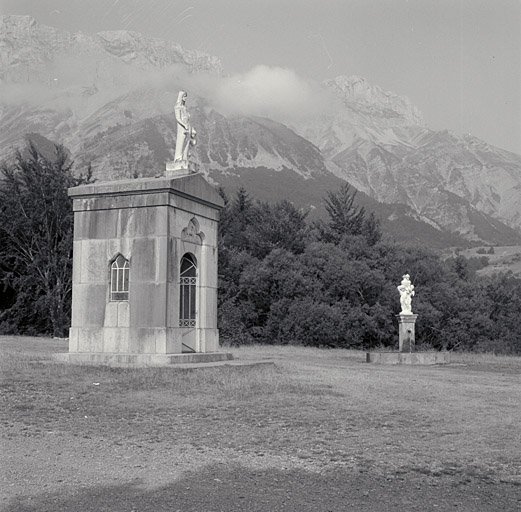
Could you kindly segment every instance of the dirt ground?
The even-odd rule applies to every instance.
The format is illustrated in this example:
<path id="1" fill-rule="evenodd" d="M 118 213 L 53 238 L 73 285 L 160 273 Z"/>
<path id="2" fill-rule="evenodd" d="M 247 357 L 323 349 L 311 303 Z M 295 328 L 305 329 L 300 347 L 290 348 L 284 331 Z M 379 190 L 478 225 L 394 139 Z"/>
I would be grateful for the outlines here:
<path id="1" fill-rule="evenodd" d="M 375 511 L 521 511 L 521 427 L 519 407 L 521 364 L 483 363 L 429 367 L 402 368 L 363 364 L 360 353 L 346 358 L 342 352 L 294 351 L 275 348 L 235 352 L 241 360 L 274 362 L 273 368 L 221 368 L 182 372 L 180 381 L 162 373 L 160 381 L 152 371 L 143 376 L 119 370 L 70 368 L 46 362 L 51 351 L 65 351 L 66 341 L 0 337 L 0 348 L 4 362 L 1 386 L 0 436 L 0 509 L 6 512 L 83 511 L 137 512 L 154 511 Z M 29 353 L 30 358 L 21 362 L 16 358 Z"/>

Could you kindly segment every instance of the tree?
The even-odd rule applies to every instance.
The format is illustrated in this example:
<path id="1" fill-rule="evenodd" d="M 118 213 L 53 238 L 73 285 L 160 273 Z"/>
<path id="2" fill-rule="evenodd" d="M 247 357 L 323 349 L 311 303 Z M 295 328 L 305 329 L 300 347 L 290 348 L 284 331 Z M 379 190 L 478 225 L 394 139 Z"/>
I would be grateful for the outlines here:
<path id="1" fill-rule="evenodd" d="M 329 191 L 324 199 L 324 204 L 330 220 L 326 223 L 322 222 L 315 223 L 315 227 L 318 231 L 320 240 L 326 242 L 335 243 L 339 243 L 342 238 L 347 235 L 362 235 L 366 231 L 375 243 L 380 239 L 376 234 L 379 230 L 379 226 L 375 217 L 371 217 L 369 222 L 366 220 L 365 209 L 354 204 L 354 200 L 356 195 L 356 190 L 351 192 L 351 187 L 347 182 L 337 192 Z"/>
<path id="2" fill-rule="evenodd" d="M 367 242 L 370 246 L 376 245 L 382 238 L 381 225 L 380 221 L 375 215 L 372 211 L 371 214 L 364 221 L 362 228 L 362 235 L 366 238 Z"/>
<path id="3" fill-rule="evenodd" d="M 296 254 L 302 253 L 305 248 L 308 228 L 305 220 L 308 213 L 299 210 L 286 199 L 275 204 L 263 202 L 257 204 L 253 210 L 250 221 L 245 234 L 248 241 L 248 247 L 253 256 L 260 258 L 267 256 L 273 249 L 284 249 Z"/>
<path id="4" fill-rule="evenodd" d="M 221 210 L 220 221 L 220 240 L 223 246 L 242 250 L 247 248 L 249 244 L 245 234 L 246 229 L 250 224 L 255 208 L 253 202 L 248 193 L 242 186 L 237 191 L 233 200 L 230 201 L 223 188 L 218 190 L 225 204 L 224 208 Z"/>
<path id="5" fill-rule="evenodd" d="M 67 194 L 67 188 L 91 181 L 90 168 L 85 176 L 75 177 L 72 173 L 72 165 L 63 147 L 56 145 L 56 155 L 54 161 L 43 157 L 31 142 L 24 153 L 17 151 L 14 165 L 5 165 L 0 169 L 3 179 L 0 185 L 0 274 L 0 280 L 5 287 L 14 291 L 14 303 L 0 314 L 0 330 L 17 333 L 65 335 L 70 322 L 72 279 L 72 256 L 73 222 L 72 203 Z"/>

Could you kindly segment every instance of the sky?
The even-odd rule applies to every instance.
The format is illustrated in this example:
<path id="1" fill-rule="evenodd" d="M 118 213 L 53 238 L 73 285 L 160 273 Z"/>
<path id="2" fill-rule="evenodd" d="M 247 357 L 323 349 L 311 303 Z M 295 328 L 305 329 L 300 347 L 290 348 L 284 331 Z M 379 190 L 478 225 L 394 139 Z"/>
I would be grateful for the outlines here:
<path id="1" fill-rule="evenodd" d="M 306 81 L 320 81 L 340 75 L 358 75 L 387 91 L 406 96 L 423 112 L 426 123 L 431 129 L 448 129 L 458 134 L 469 133 L 499 147 L 521 154 L 521 0 L 0 0 L 0 14 L 28 14 L 34 16 L 39 23 L 70 31 L 94 33 L 104 30 L 134 30 L 148 36 L 175 41 L 188 49 L 204 51 L 220 58 L 227 75 L 250 74 L 260 65 L 275 69 L 282 68 L 290 75 Z"/>

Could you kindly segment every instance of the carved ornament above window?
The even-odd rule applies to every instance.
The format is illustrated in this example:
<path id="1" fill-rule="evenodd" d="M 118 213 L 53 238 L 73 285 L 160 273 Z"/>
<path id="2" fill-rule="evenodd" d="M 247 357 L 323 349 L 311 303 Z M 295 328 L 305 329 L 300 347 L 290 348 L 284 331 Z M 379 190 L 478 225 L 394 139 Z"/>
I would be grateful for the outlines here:
<path id="1" fill-rule="evenodd" d="M 200 230 L 199 223 L 194 216 L 189 222 L 187 226 L 182 230 L 181 237 L 182 240 L 198 244 L 202 244 L 205 237 L 204 233 Z"/>

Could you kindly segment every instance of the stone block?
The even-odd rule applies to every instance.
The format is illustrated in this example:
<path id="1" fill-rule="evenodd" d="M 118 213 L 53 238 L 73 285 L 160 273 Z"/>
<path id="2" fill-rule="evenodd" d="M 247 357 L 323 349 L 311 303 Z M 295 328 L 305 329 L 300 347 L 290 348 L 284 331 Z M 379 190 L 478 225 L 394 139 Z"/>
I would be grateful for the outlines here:
<path id="1" fill-rule="evenodd" d="M 182 255 L 179 254 L 179 250 L 177 246 L 178 241 L 174 238 L 169 237 L 167 243 L 168 258 L 167 269 L 167 281 L 171 283 L 179 283 L 179 263 Z"/>
<path id="2" fill-rule="evenodd" d="M 128 237 L 132 238 L 139 237 L 167 236 L 167 206 L 152 206 L 145 208 L 126 208 L 120 210 L 118 233 L 118 237 Z"/>
<path id="3" fill-rule="evenodd" d="M 83 240 L 81 246 L 81 260 L 80 283 L 108 283 L 109 275 L 109 260 L 106 259 L 107 245 L 107 240 Z"/>
<path id="4" fill-rule="evenodd" d="M 139 333 L 137 328 L 132 326 L 128 328 L 127 333 L 128 353 L 138 353 L 139 351 L 140 333 Z"/>
<path id="5" fill-rule="evenodd" d="M 81 282 L 81 268 L 82 246 L 82 240 L 73 240 L 73 263 L 72 282 L 73 284 Z"/>
<path id="6" fill-rule="evenodd" d="M 118 212 L 114 210 L 103 210 L 99 211 L 93 212 L 90 214 L 93 215 L 95 220 L 90 223 L 89 238 L 92 239 L 104 239 L 104 240 L 117 237 L 118 216 Z"/>
<path id="7" fill-rule="evenodd" d="M 415 352 L 415 323 L 418 315 L 414 314 L 400 314 L 397 315 L 399 326 L 399 348 L 400 352 Z"/>
<path id="8" fill-rule="evenodd" d="M 159 207 L 147 208 L 146 224 L 141 228 L 141 232 L 143 232 L 149 236 L 153 235 L 156 237 L 167 236 L 168 228 L 168 215 L 167 206 Z"/>
<path id="9" fill-rule="evenodd" d="M 75 229 L 74 233 L 75 239 L 87 240 L 115 238 L 116 237 L 118 222 L 118 210 L 100 210 L 98 211 L 88 211 L 76 212 L 74 217 Z"/>
<path id="10" fill-rule="evenodd" d="M 78 347 L 79 329 L 75 327 L 71 327 L 69 330 L 69 352 L 76 352 L 78 351 Z"/>
<path id="11" fill-rule="evenodd" d="M 130 308 L 128 302 L 117 302 L 117 323 L 118 327 L 130 327 Z"/>
<path id="12" fill-rule="evenodd" d="M 132 240 L 132 247 L 131 251 L 132 255 L 131 270 L 131 279 L 133 283 L 145 281 L 148 282 L 154 282 L 156 277 L 156 266 L 160 264 L 156 257 L 156 243 L 155 238 L 137 238 Z"/>
<path id="13" fill-rule="evenodd" d="M 219 342 L 219 336 L 217 328 L 202 328 L 197 330 L 200 332 L 198 333 L 201 352 L 216 352 L 220 349 Z"/>
<path id="14" fill-rule="evenodd" d="M 95 196 L 86 198 L 74 199 L 73 204 L 74 212 L 89 211 L 89 212 L 111 210 L 136 209 L 145 207 L 162 206 L 167 206 L 169 203 L 169 190 L 152 192 L 148 194 L 134 193 L 128 193 L 111 195 Z"/>
<path id="15" fill-rule="evenodd" d="M 426 365 L 445 364 L 450 363 L 450 352 L 413 352 L 409 353 L 401 352 L 370 352 L 366 354 L 366 362 L 371 363 L 397 365 Z"/>
<path id="16" fill-rule="evenodd" d="M 52 359 L 58 362 L 81 365 L 99 366 L 140 368 L 147 367 L 167 367 L 173 365 L 184 365 L 183 368 L 190 367 L 187 365 L 193 365 L 193 367 L 215 365 L 227 364 L 227 362 L 233 360 L 233 354 L 220 352 L 219 353 L 197 354 L 128 354 L 100 353 L 96 354 L 80 353 L 57 353 L 52 355 Z M 273 363 L 243 363 L 241 365 L 249 365 L 268 364 L 272 365 Z"/>
<path id="17" fill-rule="evenodd" d="M 116 235 L 117 238 L 132 238 L 136 236 L 136 230 L 134 226 L 135 216 L 137 210 L 133 208 L 118 209 L 118 219 Z"/>
<path id="18" fill-rule="evenodd" d="M 199 289 L 200 296 L 198 304 L 198 313 L 199 317 L 198 322 L 199 327 L 204 328 L 217 328 L 217 288 L 201 287 Z"/>
<path id="19" fill-rule="evenodd" d="M 166 324 L 166 309 L 167 305 L 166 296 L 166 283 L 150 283 L 143 282 L 139 283 L 131 283 L 129 296 L 130 316 L 130 327 L 164 327 Z"/>
<path id="20" fill-rule="evenodd" d="M 156 349 L 156 328 L 144 327 L 140 328 L 134 327 L 130 327 L 129 329 L 120 329 L 127 332 L 126 338 L 128 341 L 128 347 L 127 352 L 132 354 L 145 353 L 155 353 Z"/>
<path id="21" fill-rule="evenodd" d="M 181 330 L 177 327 L 173 328 L 167 328 L 166 333 L 166 354 L 182 354 Z"/>
<path id="22" fill-rule="evenodd" d="M 88 212 L 79 211 L 74 213 L 73 237 L 74 241 L 79 241 L 86 237 L 88 232 L 86 228 L 86 224 L 88 217 Z"/>
<path id="23" fill-rule="evenodd" d="M 201 173 L 193 173 L 188 175 L 169 178 L 162 177 L 158 178 L 148 178 L 121 180 L 77 186 L 69 189 L 68 193 L 81 208 L 88 209 L 95 208 L 97 203 L 92 199 L 110 199 L 112 205 L 115 198 L 126 198 L 133 196 L 143 198 L 166 193 L 176 197 L 189 199 L 193 203 L 211 207 L 217 211 L 223 206 L 223 201 L 215 188 L 208 184 Z"/>
<path id="24" fill-rule="evenodd" d="M 72 314 L 71 325 L 74 327 L 100 327 L 104 325 L 105 321 L 105 308 L 107 303 L 108 293 L 106 284 L 89 284 L 79 283 L 74 286 L 72 301 Z"/>
<path id="25" fill-rule="evenodd" d="M 170 208 L 170 211 L 184 212 L 188 215 L 194 216 L 195 215 L 198 219 L 203 217 L 217 222 L 219 217 L 219 212 L 211 206 L 204 204 L 195 202 L 190 198 L 185 197 L 173 194 L 170 194 L 168 204 Z"/>
<path id="26" fill-rule="evenodd" d="M 165 328 L 159 328 L 155 329 L 156 351 L 157 354 L 165 354 L 167 353 L 166 349 L 167 343 L 167 329 Z"/>
<path id="27" fill-rule="evenodd" d="M 104 337 L 103 353 L 128 353 L 129 349 L 129 345 L 128 341 L 129 337 L 129 328 L 116 327 L 118 328 L 105 328 L 103 333 Z"/>
<path id="28" fill-rule="evenodd" d="M 143 328 L 137 330 L 138 340 L 138 348 L 137 352 L 143 354 L 156 354 L 156 329 Z"/>
<path id="29" fill-rule="evenodd" d="M 78 352 L 97 353 L 103 352 L 103 347 L 104 327 L 83 327 L 78 329 L 79 334 L 78 339 Z"/>
<path id="30" fill-rule="evenodd" d="M 105 310 L 104 327 L 116 327 L 119 325 L 118 318 L 119 314 L 118 313 L 119 302 L 107 302 Z"/>
<path id="31" fill-rule="evenodd" d="M 203 246 L 201 249 L 201 262 L 198 269 L 198 275 L 200 286 L 205 287 L 212 287 L 217 288 L 218 284 L 217 264 L 218 252 L 216 247 Z"/>
<path id="32" fill-rule="evenodd" d="M 168 253 L 168 240 L 166 236 L 159 236 L 155 238 L 156 249 L 155 250 L 156 261 L 155 270 L 155 274 L 154 278 L 155 282 L 163 283 L 167 281 L 168 275 L 169 258 Z"/>
<path id="33" fill-rule="evenodd" d="M 179 285 L 177 281 L 173 282 L 169 282 L 167 289 L 167 301 L 168 307 L 166 312 L 167 320 L 166 326 L 169 328 L 177 328 L 179 325 Z"/>

